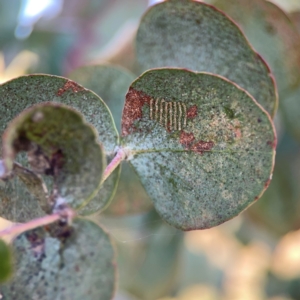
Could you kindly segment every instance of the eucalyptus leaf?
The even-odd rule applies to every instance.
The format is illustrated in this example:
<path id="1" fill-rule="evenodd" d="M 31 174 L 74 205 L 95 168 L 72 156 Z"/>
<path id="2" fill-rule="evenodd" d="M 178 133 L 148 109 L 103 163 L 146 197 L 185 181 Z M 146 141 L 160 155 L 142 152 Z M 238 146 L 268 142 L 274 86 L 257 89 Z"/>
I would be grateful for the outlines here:
<path id="1" fill-rule="evenodd" d="M 30 193 L 35 196 L 38 200 L 40 205 L 43 209 L 44 211 L 48 211 L 49 208 L 48 203 L 48 193 L 46 185 L 42 178 L 35 173 L 28 169 L 23 167 L 19 164 L 18 163 L 14 163 L 13 165 L 13 169 L 12 173 L 13 175 L 18 177 L 25 185 Z"/>
<path id="2" fill-rule="evenodd" d="M 12 264 L 11 251 L 8 245 L 1 239 L 0 240 L 0 283 L 1 283 L 8 280 L 11 275 L 12 271 Z"/>
<path id="3" fill-rule="evenodd" d="M 93 91 L 103 99 L 108 106 L 114 118 L 118 130 L 121 130 L 121 120 L 126 94 L 130 85 L 135 78 L 134 75 L 122 68 L 109 64 L 104 64 L 100 65 L 90 65 L 79 68 L 73 71 L 68 77 L 81 84 L 87 88 Z M 152 205 L 150 200 L 134 171 L 132 169 L 125 161 L 122 165 L 120 178 L 117 189 L 112 202 L 106 210 L 106 213 L 116 215 L 120 215 L 147 211 Z M 83 211 L 89 210 L 87 209 L 96 202 L 96 199 L 83 208 Z M 103 197 L 103 191 L 95 197 Z"/>
<path id="4" fill-rule="evenodd" d="M 183 242 L 183 234 L 180 232 L 174 232 L 174 229 L 162 223 L 154 232 L 149 238 L 145 246 L 145 250 L 143 253 L 144 258 L 139 261 L 138 270 L 132 279 L 131 284 L 127 289 L 134 295 L 135 295 L 140 299 L 148 300 L 157 299 L 171 293 L 173 288 L 175 288 L 177 279 L 180 272 L 180 260 L 183 248 L 182 246 Z"/>
<path id="5" fill-rule="evenodd" d="M 230 0 L 226 1 L 220 0 L 215 0 L 212 4 L 223 11 L 235 20 L 241 27 L 255 49 L 260 53 L 270 66 L 275 76 L 280 95 L 284 97 L 285 93 L 292 89 L 300 83 L 300 37 L 296 27 L 289 18 L 281 9 L 271 2 L 263 0 Z"/>
<path id="6" fill-rule="evenodd" d="M 52 101 L 62 103 L 70 106 L 76 109 L 82 113 L 87 121 L 95 126 L 99 134 L 99 140 L 104 147 L 108 164 L 113 156 L 115 147 L 119 144 L 119 137 L 110 112 L 105 104 L 95 93 L 68 79 L 56 76 L 39 74 L 40 75 L 30 75 L 17 78 L 0 85 L 0 102 L 1 100 L 0 111 L 1 116 L 0 123 L 0 134 L 2 135 L 8 123 L 19 113 L 31 105 L 47 101 Z M 96 201 L 91 201 L 89 205 L 93 205 L 93 211 L 86 211 L 90 213 L 104 208 L 114 193 L 118 179 L 120 170 L 116 170 L 105 182 L 100 189 L 101 198 L 97 197 Z M 18 194 L 11 195 L 6 192 L 6 206 L 8 209 L 11 201 L 15 202 L 11 206 L 12 211 L 15 207 L 19 210 L 23 209 L 21 205 L 16 207 L 16 202 L 12 198 L 17 197 L 21 200 L 27 192 L 24 184 L 18 188 Z M 41 215 L 38 212 L 34 215 L 34 209 L 31 211 L 33 216 L 29 218 L 15 221 L 25 221 Z M 24 166 L 26 166 L 26 159 L 18 156 L 17 160 Z M 48 189 L 52 188 L 52 184 L 47 182 L 47 178 L 43 177 L 48 185 Z M 14 192 L 10 188 L 9 191 Z M 0 209 L 2 205 L 0 201 Z"/>
<path id="7" fill-rule="evenodd" d="M 259 201 L 248 210 L 247 213 L 256 224 L 263 224 L 264 227 L 273 230 L 271 231 L 279 236 L 281 236 L 288 233 L 289 231 L 294 230 L 298 227 L 300 209 L 299 200 L 299 177 L 293 177 L 290 164 L 295 164 L 299 167 L 299 158 L 290 162 L 287 160 L 279 162 L 277 158 L 273 178 L 269 188 Z"/>
<path id="8" fill-rule="evenodd" d="M 106 103 L 110 110 L 114 118 L 115 123 L 118 130 L 122 129 L 121 128 L 121 123 L 122 111 L 124 104 L 126 94 L 130 85 L 134 80 L 136 76 L 127 70 L 117 66 L 110 64 L 103 64 L 99 65 L 89 65 L 81 67 L 75 70 L 68 75 L 68 77 L 96 93 Z"/>
<path id="9" fill-rule="evenodd" d="M 99 189 L 105 165 L 105 159 L 100 145 L 96 142 L 97 136 L 93 128 L 84 121 L 81 114 L 74 110 L 62 104 L 47 102 L 48 103 L 38 104 L 26 110 L 11 122 L 3 135 L 3 160 L 8 173 L 11 170 L 16 154 L 21 151 L 26 151 L 28 156 L 28 160 L 34 172 L 54 177 L 54 188 L 51 196 L 52 204 L 56 206 L 59 197 L 65 203 L 75 208 L 81 207 L 86 202 L 90 200 Z"/>
<path id="10" fill-rule="evenodd" d="M 140 70 L 144 71 L 151 68 L 164 67 L 174 67 L 187 68 L 196 71 L 203 71 L 221 75 L 236 83 L 246 90 L 273 116 L 277 107 L 277 94 L 273 78 L 268 67 L 261 57 L 255 52 L 235 23 L 225 15 L 213 7 L 204 3 L 190 0 L 168 0 L 151 7 L 142 18 L 138 31 L 136 41 L 137 60 L 140 65 Z"/>
<path id="11" fill-rule="evenodd" d="M 246 92 L 233 83 L 218 76 L 204 73 L 195 73 L 179 69 L 158 69 L 146 72 L 132 84 L 127 95 L 122 118 L 122 143 L 129 155 L 128 159 L 138 173 L 145 188 L 154 203 L 156 209 L 162 218 L 172 225 L 184 230 L 203 229 L 218 225 L 234 217 L 259 198 L 270 183 L 274 162 L 276 138 L 272 121 L 264 109 Z"/>
<path id="12" fill-rule="evenodd" d="M 152 202 L 141 183 L 139 177 L 134 170 L 130 164 L 126 161 L 122 162 L 122 166 L 120 178 L 116 193 L 112 201 L 108 207 L 105 211 L 105 215 L 114 215 L 119 216 L 126 215 L 143 213 L 149 211 L 153 206 Z"/>
<path id="13" fill-rule="evenodd" d="M 280 103 L 280 108 L 287 128 L 295 138 L 299 141 L 300 141 L 300 85 L 295 89 L 289 93 L 285 95 L 285 97 Z"/>
<path id="14" fill-rule="evenodd" d="M 300 11 L 295 11 L 291 13 L 290 12 L 289 16 L 293 22 L 297 29 L 300 34 Z"/>
<path id="15" fill-rule="evenodd" d="M 64 225 L 56 225 L 56 230 L 50 231 L 44 227 L 29 231 L 22 234 L 13 242 L 13 248 L 15 263 L 15 273 L 12 281 L 0 287 L 0 294 L 2 294 L 4 300 L 45 299 L 60 300 L 64 299 L 83 300 L 81 299 L 92 300 L 98 299 L 105 300 L 111 300 L 114 293 L 115 283 L 115 272 L 114 251 L 108 236 L 100 227 L 91 221 L 80 219 L 76 219 L 71 227 Z"/>
<path id="16" fill-rule="evenodd" d="M 5 216 L 6 219 L 17 222 L 25 222 L 36 217 L 40 217 L 44 215 L 45 211 L 49 211 L 49 206 L 47 188 L 42 178 L 30 170 L 21 166 L 20 164 L 14 163 L 12 172 L 9 176 L 3 179 L 0 179 L 0 216 Z"/>

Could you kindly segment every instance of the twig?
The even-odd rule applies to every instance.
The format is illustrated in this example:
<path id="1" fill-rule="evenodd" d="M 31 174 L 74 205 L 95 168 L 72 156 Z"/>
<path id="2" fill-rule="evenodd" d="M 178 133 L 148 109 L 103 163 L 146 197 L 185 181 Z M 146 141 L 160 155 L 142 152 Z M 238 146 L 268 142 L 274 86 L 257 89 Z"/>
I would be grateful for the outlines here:
<path id="1" fill-rule="evenodd" d="M 116 155 L 106 168 L 103 175 L 102 182 L 103 183 L 111 174 L 119 165 L 126 157 L 127 155 L 124 149 L 123 148 L 119 148 Z"/>
<path id="2" fill-rule="evenodd" d="M 26 231 L 34 229 L 38 227 L 39 227 L 53 223 L 61 219 L 66 218 L 72 218 L 76 215 L 75 214 L 71 209 L 68 208 L 63 211 L 62 211 L 36 219 L 29 221 L 30 222 L 14 225 L 1 231 L 0 232 L 0 238 L 7 235 L 11 235 L 16 236 Z"/>

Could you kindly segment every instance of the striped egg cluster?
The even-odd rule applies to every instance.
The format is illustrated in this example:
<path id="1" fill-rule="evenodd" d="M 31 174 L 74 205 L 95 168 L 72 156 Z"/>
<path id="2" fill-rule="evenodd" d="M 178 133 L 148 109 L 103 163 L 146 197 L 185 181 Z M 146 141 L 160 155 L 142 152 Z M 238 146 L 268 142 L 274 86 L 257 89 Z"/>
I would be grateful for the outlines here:
<path id="1" fill-rule="evenodd" d="M 185 104 L 181 102 L 176 102 L 166 101 L 163 99 L 150 99 L 150 119 L 158 121 L 161 125 L 165 127 L 166 130 L 170 131 L 174 130 L 174 131 L 183 129 L 186 125 L 187 121 L 187 109 Z"/>

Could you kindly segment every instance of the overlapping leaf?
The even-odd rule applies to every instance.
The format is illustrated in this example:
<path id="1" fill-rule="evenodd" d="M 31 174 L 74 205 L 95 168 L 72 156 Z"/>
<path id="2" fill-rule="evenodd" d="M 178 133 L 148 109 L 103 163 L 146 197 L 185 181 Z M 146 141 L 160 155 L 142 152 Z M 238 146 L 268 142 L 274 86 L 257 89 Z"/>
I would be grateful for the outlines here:
<path id="1" fill-rule="evenodd" d="M 63 202 L 68 204 L 75 208 L 80 207 L 92 197 L 99 189 L 105 165 L 105 160 L 102 149 L 96 141 L 97 137 L 95 132 L 92 127 L 85 123 L 80 113 L 64 105 L 50 102 L 36 105 L 24 111 L 10 123 L 3 136 L 3 158 L 7 173 L 12 170 L 15 157 L 19 151 L 26 151 L 28 156 L 29 163 L 33 171 L 38 174 L 53 176 L 53 186 L 51 198 L 49 206 L 55 205 L 58 198 L 63 199 Z"/>
<path id="2" fill-rule="evenodd" d="M 300 83 L 300 36 L 296 28 L 289 18 L 281 9 L 271 2 L 263 0 L 256 0 L 252 1 L 244 0 L 230 0 L 228 1 L 216 0 L 212 2 L 216 7 L 223 11 L 235 20 L 242 28 L 246 36 L 254 47 L 263 57 L 271 67 L 272 72 L 274 72 L 280 95 L 284 97 L 286 92 L 292 89 Z"/>
<path id="3" fill-rule="evenodd" d="M 13 246 L 15 261 L 15 274 L 12 280 L 6 284 L 0 287 L 0 292 L 4 300 L 12 299 L 17 300 L 22 299 L 57 299 L 92 300 L 96 299 L 107 300 L 112 299 L 115 285 L 115 272 L 114 251 L 108 236 L 99 226 L 90 221 L 77 219 L 71 227 L 64 225 L 51 225 L 51 230 L 42 228 L 29 231 L 21 235 L 14 241 Z"/>
<path id="4" fill-rule="evenodd" d="M 0 179 L 0 216 L 12 221 L 19 222 L 25 222 L 36 217 L 41 217 L 49 210 L 48 195 L 45 185 L 41 177 L 28 169 L 23 167 L 16 163 L 15 163 L 12 171 L 8 178 L 4 179 Z"/>
<path id="5" fill-rule="evenodd" d="M 249 92 L 272 116 L 276 113 L 277 101 L 276 88 L 268 67 L 257 53 L 256 54 L 240 30 L 230 19 L 213 7 L 203 3 L 195 1 L 170 0 L 151 7 L 142 19 L 136 38 L 137 58 L 142 71 L 157 67 L 175 67 L 186 68 L 197 71 L 203 71 L 221 75 L 236 83 Z"/>
<path id="6" fill-rule="evenodd" d="M 259 201 L 248 210 L 247 211 L 248 214 L 257 224 L 262 223 L 266 228 L 271 229 L 273 233 L 281 236 L 292 230 L 294 230 L 298 227 L 300 208 L 299 197 L 300 199 L 300 188 L 299 184 L 300 172 L 300 158 L 299 154 L 300 148 L 287 134 L 282 137 L 281 143 L 278 146 L 276 157 L 276 162 L 272 181 L 269 188 Z"/>
<path id="7" fill-rule="evenodd" d="M 217 225 L 235 216 L 260 197 L 269 184 L 273 168 L 276 140 L 272 122 L 269 116 L 251 96 L 232 83 L 217 76 L 176 69 L 159 69 L 146 72 L 132 84 L 126 98 L 122 119 L 123 146 L 131 153 L 130 162 L 137 171 L 146 190 L 154 202 L 155 207 L 163 219 L 175 226 L 184 230 L 207 228 Z"/>
<path id="8" fill-rule="evenodd" d="M 70 78 L 96 93 L 103 99 L 110 109 L 115 120 L 116 125 L 119 131 L 121 128 L 121 122 L 122 110 L 124 106 L 125 98 L 127 92 L 130 85 L 135 78 L 134 75 L 122 68 L 109 64 L 103 64 L 101 65 L 92 65 L 79 68 L 72 72 L 69 76 Z M 105 213 L 119 215 L 139 212 L 147 210 L 151 207 L 151 202 L 149 198 L 136 175 L 130 166 L 125 162 L 123 162 L 120 178 L 114 199 L 106 211 Z M 83 211 L 91 210 L 90 206 L 96 203 L 97 195 L 95 200 L 90 202 L 88 205 L 83 208 Z M 98 197 L 104 198 L 103 192 L 98 194 Z"/>
<path id="9" fill-rule="evenodd" d="M 68 79 L 60 77 L 47 75 L 29 75 L 14 79 L 0 86 L 0 97 L 1 101 L 0 112 L 1 116 L 0 123 L 0 134 L 2 135 L 4 130 L 9 122 L 18 114 L 26 108 L 34 104 L 47 101 L 59 102 L 70 106 L 76 109 L 82 113 L 87 121 L 93 124 L 99 133 L 99 138 L 104 147 L 108 163 L 112 157 L 119 138 L 115 126 L 110 113 L 107 107 L 97 95 L 74 82 Z M 18 210 L 19 212 L 23 210 L 21 201 L 31 201 L 34 207 L 34 197 L 24 199 L 28 193 L 24 184 L 16 186 L 15 182 L 8 185 L 5 189 L 5 197 L 0 197 L 0 207 L 6 205 L 7 209 L 13 211 Z M 114 172 L 102 186 L 100 192 L 103 196 L 95 202 L 94 210 L 98 210 L 106 206 L 107 202 L 114 190 L 118 179 L 118 172 Z M 13 219 L 16 221 L 25 221 L 41 215 L 38 212 L 35 214 L 34 210 L 30 210 L 32 215 L 19 219 Z M 18 156 L 18 161 L 25 166 L 27 161 Z M 7 192 L 14 192 L 14 195 Z M 14 189 L 18 187 L 18 192 Z M 16 206 L 16 202 L 21 204 Z M 12 184 L 15 187 L 11 188 Z M 19 199 L 13 200 L 17 197 Z"/>

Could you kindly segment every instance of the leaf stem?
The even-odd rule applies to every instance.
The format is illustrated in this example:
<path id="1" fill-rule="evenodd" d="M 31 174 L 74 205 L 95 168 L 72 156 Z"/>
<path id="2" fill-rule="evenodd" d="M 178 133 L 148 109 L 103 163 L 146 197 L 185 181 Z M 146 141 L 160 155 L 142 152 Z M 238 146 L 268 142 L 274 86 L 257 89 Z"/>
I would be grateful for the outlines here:
<path id="1" fill-rule="evenodd" d="M 61 219 L 65 218 L 69 219 L 74 218 L 75 214 L 75 212 L 69 208 L 67 208 L 59 212 L 36 219 L 30 221 L 26 223 L 23 223 L 17 224 L 0 231 L 0 238 L 7 235 L 13 235 L 13 238 L 14 237 L 26 231 L 34 229 L 38 227 L 39 227 L 53 223 Z"/>
<path id="2" fill-rule="evenodd" d="M 105 170 L 103 175 L 102 182 L 103 183 L 111 174 L 119 165 L 127 156 L 126 152 L 123 148 L 119 148 L 115 156 L 112 160 L 108 165 Z"/>

